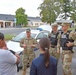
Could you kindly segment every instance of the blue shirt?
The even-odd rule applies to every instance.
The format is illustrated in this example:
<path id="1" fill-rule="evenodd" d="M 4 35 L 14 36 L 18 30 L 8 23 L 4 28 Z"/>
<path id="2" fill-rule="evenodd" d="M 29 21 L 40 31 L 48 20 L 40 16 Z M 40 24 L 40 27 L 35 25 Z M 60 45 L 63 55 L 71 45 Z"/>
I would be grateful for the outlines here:
<path id="1" fill-rule="evenodd" d="M 44 54 L 40 54 L 40 56 L 39 57 L 34 59 L 32 62 L 30 70 L 30 75 L 57 75 L 57 59 L 51 56 L 50 57 L 50 67 L 46 68 L 45 64 L 44 63 Z"/>

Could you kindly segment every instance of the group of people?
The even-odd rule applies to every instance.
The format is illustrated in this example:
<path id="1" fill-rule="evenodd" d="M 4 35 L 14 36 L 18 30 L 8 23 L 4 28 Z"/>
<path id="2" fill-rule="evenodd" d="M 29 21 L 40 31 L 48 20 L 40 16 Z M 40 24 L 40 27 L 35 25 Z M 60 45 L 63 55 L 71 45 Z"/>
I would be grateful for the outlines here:
<path id="1" fill-rule="evenodd" d="M 68 23 L 62 23 L 62 31 L 58 31 L 58 24 L 56 23 L 54 23 L 50 26 L 52 26 L 52 31 L 48 36 L 48 37 L 40 39 L 39 43 L 37 43 L 37 41 L 31 37 L 31 30 L 29 29 L 26 30 L 27 37 L 23 39 L 22 40 L 20 44 L 20 46 L 24 48 L 23 57 L 23 71 L 22 75 L 25 75 L 27 67 L 26 65 L 31 64 L 30 71 L 30 75 L 47 75 L 45 74 L 50 75 L 57 75 L 57 69 L 58 61 L 60 57 L 60 53 L 62 53 L 62 58 L 63 70 L 63 74 L 66 75 L 72 75 L 71 67 L 72 57 L 74 52 L 73 51 L 73 46 L 76 46 L 76 41 L 75 36 L 76 38 L 76 34 L 75 30 L 71 31 L 68 30 L 70 26 L 70 24 Z M 35 55 L 34 54 L 34 48 L 35 48 L 38 47 L 40 51 L 41 52 L 39 57 L 34 59 Z"/>
<path id="2" fill-rule="evenodd" d="M 69 23 L 63 23 L 62 26 L 62 31 L 58 31 L 58 25 L 57 23 L 53 23 L 52 26 L 52 32 L 47 36 L 49 37 L 45 37 L 41 38 L 39 42 L 37 43 L 36 39 L 32 38 L 31 35 L 31 30 L 29 29 L 26 30 L 26 37 L 22 39 L 20 43 L 20 47 L 24 48 L 23 53 L 22 62 L 23 64 L 22 75 L 26 75 L 26 70 L 29 65 L 30 67 L 30 75 L 57 75 L 57 69 L 58 61 L 60 57 L 60 53 L 62 53 L 62 57 L 63 71 L 63 75 L 72 75 L 71 67 L 72 57 L 74 52 L 73 51 L 73 46 L 76 46 L 76 32 L 74 31 L 70 31 L 68 30 L 69 26 Z M 0 75 L 16 75 L 16 68 L 15 68 L 17 63 L 19 63 L 19 56 L 17 54 L 15 55 L 11 53 L 6 46 L 4 38 L 4 36 L 1 32 L 0 35 Z M 40 54 L 36 59 L 35 57 L 34 50 L 35 48 L 39 48 L 40 52 Z"/>
<path id="3" fill-rule="evenodd" d="M 73 51 L 73 47 L 76 46 L 76 34 L 75 30 L 72 31 L 68 30 L 70 26 L 70 24 L 68 23 L 62 23 L 62 31 L 58 31 L 57 28 L 58 30 L 58 26 L 55 22 L 52 26 L 52 31 L 49 35 L 49 38 L 51 43 L 50 52 L 51 56 L 53 56 L 57 58 L 58 61 L 60 57 L 60 53 L 61 53 L 63 68 L 63 75 L 72 75 L 71 65 L 73 53 L 75 53 Z"/>

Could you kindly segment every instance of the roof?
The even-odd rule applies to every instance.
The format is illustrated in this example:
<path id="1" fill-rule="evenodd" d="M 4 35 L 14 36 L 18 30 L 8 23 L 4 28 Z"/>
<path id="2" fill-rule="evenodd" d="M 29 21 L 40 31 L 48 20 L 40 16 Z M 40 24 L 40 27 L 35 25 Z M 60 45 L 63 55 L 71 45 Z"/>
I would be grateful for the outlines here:
<path id="1" fill-rule="evenodd" d="M 15 15 L 7 14 L 0 14 L 0 20 L 10 21 L 14 21 L 15 17 Z M 28 19 L 27 17 L 28 21 L 32 21 L 41 22 L 41 21 L 40 17 L 28 17 Z"/>
<path id="2" fill-rule="evenodd" d="M 28 17 L 29 22 L 30 21 L 34 21 L 41 22 L 41 18 L 39 17 Z"/>
<path id="3" fill-rule="evenodd" d="M 4 14 L 0 14 L 0 20 L 12 21 L 14 21 L 15 15 L 12 15 L 8 14 L 10 15 Z"/>

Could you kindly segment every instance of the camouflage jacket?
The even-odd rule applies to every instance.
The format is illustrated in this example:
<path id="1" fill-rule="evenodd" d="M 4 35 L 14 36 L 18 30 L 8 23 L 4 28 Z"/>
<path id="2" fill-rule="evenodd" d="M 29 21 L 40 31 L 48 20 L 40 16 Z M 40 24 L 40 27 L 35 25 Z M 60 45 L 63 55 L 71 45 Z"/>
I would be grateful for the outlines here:
<path id="1" fill-rule="evenodd" d="M 30 52 L 32 51 L 33 53 L 34 49 L 34 48 L 37 47 L 37 41 L 31 37 L 29 39 L 27 38 L 23 38 L 20 43 L 20 47 L 23 47 L 24 44 L 28 46 L 25 48 L 24 49 L 23 53 Z M 30 47 L 32 46 L 31 45 L 35 45 L 35 46 L 36 47 Z"/>
<path id="2" fill-rule="evenodd" d="M 76 31 L 74 30 L 70 32 L 69 35 L 69 39 L 73 39 L 74 40 L 73 44 L 74 42 L 74 46 L 76 46 Z M 58 36 L 58 40 L 57 47 L 58 49 L 56 50 L 60 50 L 60 42 L 61 32 Z"/>

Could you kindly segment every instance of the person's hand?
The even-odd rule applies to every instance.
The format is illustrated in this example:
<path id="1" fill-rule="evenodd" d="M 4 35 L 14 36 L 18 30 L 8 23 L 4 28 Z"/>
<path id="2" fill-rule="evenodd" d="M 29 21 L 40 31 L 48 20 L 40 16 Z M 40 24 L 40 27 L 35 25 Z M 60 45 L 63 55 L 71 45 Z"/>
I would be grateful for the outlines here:
<path id="1" fill-rule="evenodd" d="M 20 56 L 19 55 L 15 53 L 15 55 L 17 58 L 16 64 L 18 64 L 20 61 Z"/>
<path id="2" fill-rule="evenodd" d="M 60 50 L 57 50 L 57 53 L 60 53 Z"/>
<path id="3" fill-rule="evenodd" d="M 66 47 L 70 47 L 74 45 L 72 42 L 68 42 L 66 45 L 68 46 Z"/>
<path id="4" fill-rule="evenodd" d="M 28 46 L 25 44 L 24 43 L 23 48 L 26 48 Z"/>
<path id="5" fill-rule="evenodd" d="M 35 47 L 34 43 L 33 45 L 32 43 L 31 48 Z"/>

